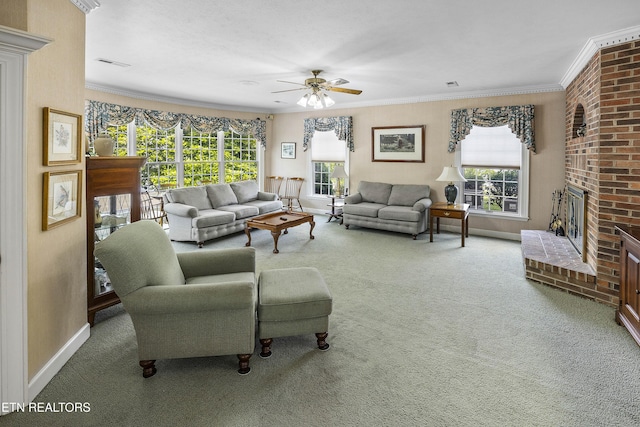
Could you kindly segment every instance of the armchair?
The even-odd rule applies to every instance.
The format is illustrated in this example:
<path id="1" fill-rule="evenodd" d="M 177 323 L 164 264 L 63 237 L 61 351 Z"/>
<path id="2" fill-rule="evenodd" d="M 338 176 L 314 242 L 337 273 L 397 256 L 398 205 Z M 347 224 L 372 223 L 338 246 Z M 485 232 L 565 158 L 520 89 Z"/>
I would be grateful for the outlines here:
<path id="1" fill-rule="evenodd" d="M 160 359 L 181 358 L 237 354 L 240 374 L 250 373 L 249 360 L 254 350 L 257 294 L 255 270 L 255 249 L 247 247 L 223 250 L 203 250 L 176 254 L 170 241 L 162 227 L 154 221 L 143 220 L 127 225 L 97 244 L 94 253 L 105 268 L 115 291 L 132 320 L 136 334 L 140 364 L 145 378 L 156 374 L 155 360 Z"/>

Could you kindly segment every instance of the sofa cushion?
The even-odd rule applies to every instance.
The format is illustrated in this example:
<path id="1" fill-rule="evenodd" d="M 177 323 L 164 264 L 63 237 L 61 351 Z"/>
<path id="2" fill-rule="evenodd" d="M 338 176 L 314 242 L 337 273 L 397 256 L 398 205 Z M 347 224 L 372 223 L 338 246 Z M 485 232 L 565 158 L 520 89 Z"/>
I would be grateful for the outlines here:
<path id="1" fill-rule="evenodd" d="M 361 216 L 370 217 L 374 218 L 378 216 L 378 211 L 387 206 L 384 204 L 365 202 L 354 204 L 345 204 L 343 208 L 343 213 L 348 214 Z"/>
<path id="2" fill-rule="evenodd" d="M 256 181 L 246 180 L 247 181 L 242 181 L 230 183 L 230 185 L 237 198 L 239 204 L 255 200 L 258 198 L 258 186 Z"/>
<path id="3" fill-rule="evenodd" d="M 274 211 L 281 210 L 283 206 L 281 200 L 253 200 L 255 201 L 246 202 L 245 205 L 250 206 L 254 206 L 258 208 L 260 215 Z"/>
<path id="4" fill-rule="evenodd" d="M 411 206 L 387 206 L 378 210 L 378 218 L 388 220 L 404 221 L 413 222 L 418 222 L 421 217 L 421 212 L 413 210 Z"/>
<path id="5" fill-rule="evenodd" d="M 392 184 L 375 182 L 361 181 L 358 188 L 358 192 L 362 195 L 363 202 L 369 202 L 381 204 L 388 204 L 388 202 L 392 187 Z"/>
<path id="6" fill-rule="evenodd" d="M 210 184 L 205 186 L 207 194 L 211 202 L 212 208 L 218 208 L 222 206 L 225 206 L 238 203 L 236 196 L 229 184 Z"/>
<path id="7" fill-rule="evenodd" d="M 167 198 L 173 202 L 196 207 L 198 209 L 211 209 L 212 207 L 204 187 L 186 187 L 173 189 L 167 191 Z"/>
<path id="8" fill-rule="evenodd" d="M 200 215 L 192 219 L 192 227 L 199 229 L 214 226 L 230 223 L 232 223 L 236 218 L 233 212 L 227 212 L 215 209 L 210 209 L 199 211 Z"/>
<path id="9" fill-rule="evenodd" d="M 388 201 L 388 205 L 407 206 L 413 206 L 417 200 L 430 197 L 430 187 L 427 185 L 399 184 L 395 184 L 392 189 Z"/>
<path id="10" fill-rule="evenodd" d="M 240 219 L 255 216 L 259 214 L 259 209 L 255 206 L 235 204 L 233 205 L 223 206 L 218 209 L 221 210 L 234 213 L 236 219 Z"/>

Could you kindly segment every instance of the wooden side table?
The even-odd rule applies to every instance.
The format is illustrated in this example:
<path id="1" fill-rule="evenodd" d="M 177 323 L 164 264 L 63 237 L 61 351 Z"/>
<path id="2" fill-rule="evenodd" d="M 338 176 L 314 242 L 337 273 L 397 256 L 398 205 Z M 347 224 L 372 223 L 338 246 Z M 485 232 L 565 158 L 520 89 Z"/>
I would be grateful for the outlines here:
<path id="1" fill-rule="evenodd" d="M 343 222 L 343 215 L 344 197 L 327 196 L 331 198 L 331 203 L 327 205 L 331 208 L 331 211 L 326 213 L 330 216 L 327 222 L 330 222 L 333 218 L 340 219 L 340 224 L 344 223 Z"/>
<path id="2" fill-rule="evenodd" d="M 436 218 L 437 224 L 437 232 L 439 235 L 440 229 L 440 218 L 452 218 L 461 220 L 461 246 L 465 247 L 465 236 L 468 237 L 468 226 L 469 204 L 448 204 L 445 202 L 436 202 L 431 205 L 430 210 L 429 228 L 430 230 L 430 242 L 433 242 L 433 219 Z"/>

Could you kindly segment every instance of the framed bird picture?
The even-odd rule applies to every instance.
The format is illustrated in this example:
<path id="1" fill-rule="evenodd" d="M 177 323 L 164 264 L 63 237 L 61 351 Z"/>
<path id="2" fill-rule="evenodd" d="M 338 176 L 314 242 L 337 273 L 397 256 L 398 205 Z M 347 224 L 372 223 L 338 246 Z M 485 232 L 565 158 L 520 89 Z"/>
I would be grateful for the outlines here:
<path id="1" fill-rule="evenodd" d="M 82 115 L 70 113 L 45 107 L 43 110 L 44 115 L 43 120 L 43 165 L 47 166 L 80 163 L 81 161 L 82 139 Z"/>
<path id="2" fill-rule="evenodd" d="M 81 200 L 82 170 L 75 171 L 55 172 L 48 172 L 44 173 L 43 191 L 43 206 L 42 229 L 47 230 L 70 221 L 81 216 Z"/>

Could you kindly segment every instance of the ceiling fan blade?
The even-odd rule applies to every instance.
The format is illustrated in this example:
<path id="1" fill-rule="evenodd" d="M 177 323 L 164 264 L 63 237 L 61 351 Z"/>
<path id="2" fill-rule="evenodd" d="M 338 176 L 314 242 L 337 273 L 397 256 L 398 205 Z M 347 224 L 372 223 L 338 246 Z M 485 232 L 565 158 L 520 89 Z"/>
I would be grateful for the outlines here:
<path id="1" fill-rule="evenodd" d="M 279 80 L 275 80 L 278 82 L 286 83 L 290 84 L 301 85 L 299 86 L 303 86 L 307 87 L 305 85 L 300 83 L 294 82 L 285 81 Z"/>
<path id="2" fill-rule="evenodd" d="M 329 86 L 336 86 L 344 84 L 349 83 L 349 81 L 342 78 L 338 78 L 327 82 Z"/>
<path id="3" fill-rule="evenodd" d="M 303 90 L 307 89 L 306 85 L 305 87 L 303 87 L 292 89 L 276 91 L 270 92 L 273 93 L 278 93 L 294 91 Z"/>
<path id="4" fill-rule="evenodd" d="M 351 94 L 357 95 L 361 94 L 362 91 L 360 90 L 349 89 L 345 88 L 333 87 L 327 87 L 326 90 Z"/>

